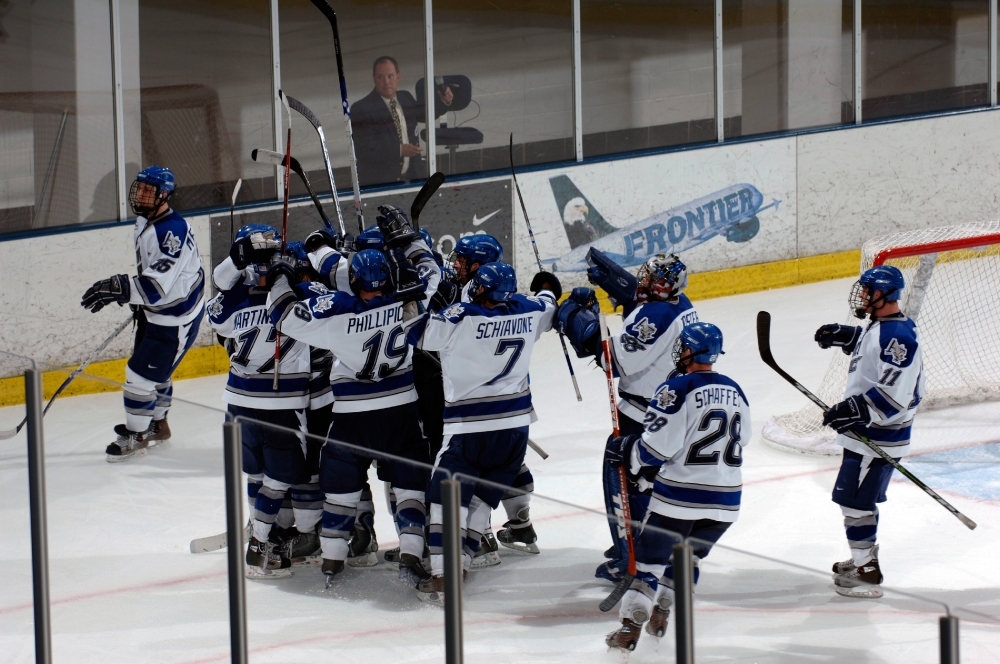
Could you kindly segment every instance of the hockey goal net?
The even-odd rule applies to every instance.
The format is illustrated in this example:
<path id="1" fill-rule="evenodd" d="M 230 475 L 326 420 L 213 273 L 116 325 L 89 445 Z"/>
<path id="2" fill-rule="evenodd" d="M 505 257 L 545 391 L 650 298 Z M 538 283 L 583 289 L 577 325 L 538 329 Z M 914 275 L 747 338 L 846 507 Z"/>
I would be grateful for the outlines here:
<path id="1" fill-rule="evenodd" d="M 869 240 L 862 248 L 860 273 L 874 266 L 886 264 L 899 268 L 904 275 L 905 286 L 900 303 L 902 310 L 917 323 L 923 355 L 927 391 L 919 411 L 961 404 L 1000 399 L 1000 220 L 897 233 Z M 762 433 L 766 441 L 783 450 L 809 454 L 838 455 L 842 448 L 835 443 L 836 433 L 821 424 L 822 411 L 811 403 L 801 410 L 771 418 L 765 425 Z M 827 405 L 842 401 L 847 379 L 849 356 L 833 348 L 833 356 L 817 394 Z M 857 325 L 860 321 L 849 315 L 849 324 Z"/>

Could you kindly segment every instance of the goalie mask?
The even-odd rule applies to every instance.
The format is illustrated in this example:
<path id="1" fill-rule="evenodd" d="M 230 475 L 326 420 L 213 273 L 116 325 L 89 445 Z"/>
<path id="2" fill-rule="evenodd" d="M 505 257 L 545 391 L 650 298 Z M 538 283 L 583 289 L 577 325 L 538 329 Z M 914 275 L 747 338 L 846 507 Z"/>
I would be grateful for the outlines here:
<path id="1" fill-rule="evenodd" d="M 169 168 L 152 165 L 139 172 L 129 191 L 128 200 L 133 213 L 139 216 L 147 216 L 156 210 L 161 204 L 172 196 L 176 186 L 174 175 Z"/>
<path id="2" fill-rule="evenodd" d="M 639 283 L 638 292 L 650 301 L 674 299 L 683 291 L 687 284 L 688 278 L 686 266 L 676 255 L 659 254 L 648 259 L 640 268 L 637 274 Z"/>

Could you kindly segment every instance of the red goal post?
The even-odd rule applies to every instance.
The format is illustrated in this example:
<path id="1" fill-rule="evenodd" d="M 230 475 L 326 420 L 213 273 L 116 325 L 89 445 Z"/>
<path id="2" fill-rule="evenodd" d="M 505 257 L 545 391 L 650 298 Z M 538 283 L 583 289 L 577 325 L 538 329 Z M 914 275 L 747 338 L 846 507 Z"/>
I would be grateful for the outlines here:
<path id="1" fill-rule="evenodd" d="M 960 404 L 1000 399 L 1000 220 L 903 232 L 869 240 L 863 246 L 859 274 L 873 266 L 889 264 L 901 269 L 906 284 L 900 302 L 903 312 L 916 321 L 923 355 L 927 392 L 920 406 L 920 411 Z M 784 451 L 808 454 L 835 455 L 841 452 L 834 430 L 822 426 L 820 410 L 811 403 L 797 411 L 773 417 L 766 422 L 762 433 L 765 442 Z M 827 404 L 842 401 L 850 358 L 833 348 L 831 361 L 817 394 Z M 856 325 L 861 322 L 849 314 L 847 324 Z M 914 425 L 919 426 L 919 414 Z"/>

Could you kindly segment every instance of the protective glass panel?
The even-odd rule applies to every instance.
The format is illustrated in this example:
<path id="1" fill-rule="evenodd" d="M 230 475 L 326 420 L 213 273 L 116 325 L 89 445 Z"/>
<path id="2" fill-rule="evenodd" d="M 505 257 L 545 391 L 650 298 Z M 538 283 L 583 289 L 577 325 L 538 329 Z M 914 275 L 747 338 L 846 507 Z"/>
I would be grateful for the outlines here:
<path id="1" fill-rule="evenodd" d="M 26 0 L 6 1 L 0 15 L 0 138 L 0 234 L 88 222 L 99 222 L 117 219 L 117 189 L 115 175 L 110 14 L 108 2 L 59 0 L 41 3 Z"/>
<path id="2" fill-rule="evenodd" d="M 536 164 L 574 159 L 572 95 L 572 19 L 570 2 L 558 0 L 496 3 L 483 0 L 434 4 L 434 42 L 436 93 L 445 95 L 436 102 L 438 169 L 447 175 L 510 168 L 509 141 L 513 132 L 515 165 Z"/>
<path id="3" fill-rule="evenodd" d="M 988 103 L 987 89 L 989 37 L 987 0 L 938 0 L 919 2 L 912 0 L 865 0 L 862 13 L 864 78 L 862 115 L 865 120 L 894 116 L 984 105 Z"/>
<path id="4" fill-rule="evenodd" d="M 837 124 L 852 121 L 853 75 L 853 4 L 851 0 L 816 2 L 809 0 L 723 0 L 724 96 L 725 137 L 734 137 Z"/>
<path id="5" fill-rule="evenodd" d="M 608 2 L 604 0 L 582 0 L 581 5 L 581 29 L 583 96 L 583 145 L 585 157 L 636 150 L 715 140 L 714 2 L 710 0 L 672 0 L 660 2 Z"/>

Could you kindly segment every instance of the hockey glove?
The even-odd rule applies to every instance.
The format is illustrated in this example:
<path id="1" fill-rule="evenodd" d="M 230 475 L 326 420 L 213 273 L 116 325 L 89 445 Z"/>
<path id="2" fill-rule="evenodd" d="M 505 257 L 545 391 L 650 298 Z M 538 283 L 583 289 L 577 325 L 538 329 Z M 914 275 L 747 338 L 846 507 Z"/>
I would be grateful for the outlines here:
<path id="1" fill-rule="evenodd" d="M 562 295 L 562 287 L 557 277 L 552 273 L 543 271 L 539 271 L 534 277 L 530 285 L 530 290 L 536 295 L 542 290 L 549 290 L 554 294 L 557 302 Z"/>
<path id="2" fill-rule="evenodd" d="M 265 276 L 265 282 L 268 289 L 272 288 L 280 276 L 284 275 L 287 279 L 289 288 L 296 282 L 297 272 L 294 258 L 275 254 L 271 260 Z"/>
<path id="3" fill-rule="evenodd" d="M 607 464 L 613 467 L 626 466 L 626 473 L 628 474 L 631 459 L 632 449 L 636 442 L 641 438 L 641 434 L 635 434 L 616 437 L 612 434 L 607 440 L 604 459 Z"/>
<path id="4" fill-rule="evenodd" d="M 599 308 L 594 291 L 588 288 L 580 287 L 573 290 L 570 295 L 559 307 L 557 314 L 557 324 L 559 329 L 570 341 L 578 357 L 597 357 L 600 336 L 599 321 Z"/>
<path id="5" fill-rule="evenodd" d="M 419 233 L 414 230 L 407 216 L 403 210 L 394 206 L 382 205 L 378 207 L 379 214 L 376 218 L 377 224 L 385 239 L 386 247 L 391 248 L 402 247 L 419 237 Z"/>
<path id="6" fill-rule="evenodd" d="M 848 355 L 852 353 L 861 333 L 861 327 L 836 324 L 828 324 L 820 327 L 816 332 L 814 338 L 821 348 L 825 349 L 835 346 L 842 347 L 844 353 Z"/>
<path id="7" fill-rule="evenodd" d="M 280 250 L 281 246 L 280 240 L 268 237 L 261 233 L 253 233 L 248 236 L 238 239 L 231 247 L 229 254 L 235 266 L 240 270 L 245 269 L 250 263 L 261 264 L 266 264 L 276 252 Z"/>
<path id="8" fill-rule="evenodd" d="M 340 238 L 331 230 L 324 228 L 312 232 L 306 238 L 304 243 L 306 251 L 310 254 L 323 245 L 334 249 L 338 249 L 340 245 Z"/>
<path id="9" fill-rule="evenodd" d="M 394 292 L 394 299 L 398 302 L 408 302 L 422 299 L 428 284 L 420 277 L 418 269 L 407 259 L 399 246 L 385 253 L 389 264 L 390 282 L 393 286 Z"/>
<path id="10" fill-rule="evenodd" d="M 99 312 L 103 307 L 112 302 L 117 302 L 120 306 L 129 302 L 131 289 L 129 277 L 123 273 L 94 283 L 84 294 L 81 302 L 82 306 L 88 309 L 93 313 Z"/>
<path id="11" fill-rule="evenodd" d="M 870 414 L 868 406 L 863 395 L 854 395 L 835 405 L 824 413 L 823 424 L 832 428 L 839 433 L 844 433 L 856 426 L 867 426 L 870 422 Z"/>
<path id="12" fill-rule="evenodd" d="M 435 312 L 440 312 L 460 300 L 461 294 L 461 287 L 454 282 L 448 279 L 442 279 L 439 283 L 436 291 L 432 296 L 430 300 L 430 309 Z"/>

